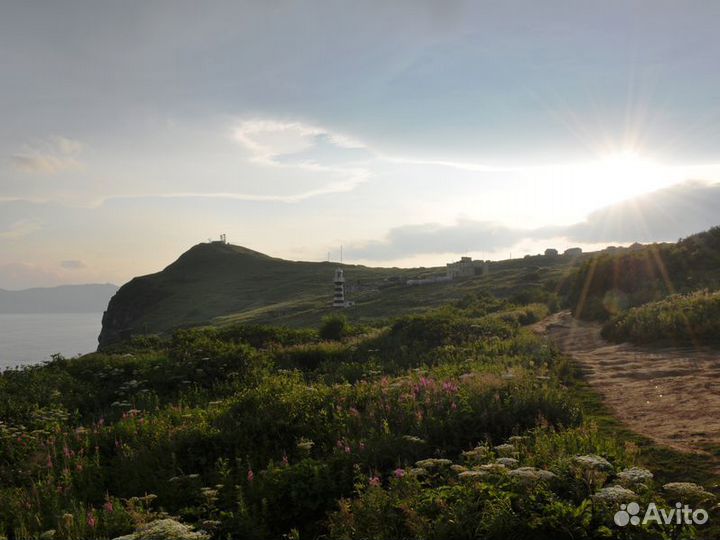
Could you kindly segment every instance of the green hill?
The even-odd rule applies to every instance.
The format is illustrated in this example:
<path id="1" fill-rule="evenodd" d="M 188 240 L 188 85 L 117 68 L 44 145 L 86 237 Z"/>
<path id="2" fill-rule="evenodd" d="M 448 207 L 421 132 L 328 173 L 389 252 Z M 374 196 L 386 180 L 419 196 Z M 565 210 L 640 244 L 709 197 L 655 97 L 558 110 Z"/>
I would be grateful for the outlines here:
<path id="1" fill-rule="evenodd" d="M 194 246 L 161 272 L 135 278 L 121 288 L 111 300 L 104 317 L 99 343 L 101 348 L 139 334 L 165 333 L 174 328 L 211 324 L 221 325 L 248 322 L 303 326 L 316 324 L 330 311 L 333 291 L 332 282 L 335 268 L 341 266 L 345 271 L 347 295 L 356 305 L 344 311 L 351 321 L 363 322 L 400 315 L 489 292 L 502 297 L 522 295 L 521 301 L 548 301 L 568 266 L 579 263 L 583 258 L 541 256 L 489 263 L 485 274 L 444 283 L 408 286 L 406 280 L 445 275 L 445 268 L 375 268 L 326 262 L 297 262 L 274 258 L 246 248 L 222 243 L 207 243 Z"/>
<path id="2" fill-rule="evenodd" d="M 604 252 L 589 258 L 567 278 L 562 288 L 563 296 L 567 298 L 568 305 L 573 307 L 574 315 L 579 318 L 604 320 L 619 314 L 629 308 L 660 300 L 674 293 L 688 293 L 704 288 L 714 289 L 720 287 L 720 227 L 715 227 L 710 230 L 693 235 L 674 243 L 653 244 L 620 249 L 615 253 Z"/>

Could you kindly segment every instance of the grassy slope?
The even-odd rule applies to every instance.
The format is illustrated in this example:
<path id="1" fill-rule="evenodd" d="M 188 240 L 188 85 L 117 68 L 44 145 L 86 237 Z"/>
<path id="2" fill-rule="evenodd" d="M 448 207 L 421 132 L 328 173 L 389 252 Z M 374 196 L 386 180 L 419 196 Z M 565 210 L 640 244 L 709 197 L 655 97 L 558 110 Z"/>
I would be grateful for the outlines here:
<path id="1" fill-rule="evenodd" d="M 217 244 L 198 244 L 161 272 L 133 279 L 120 290 L 111 301 L 103 323 L 102 344 L 108 344 L 130 334 L 163 333 L 178 327 L 213 323 L 222 325 L 239 322 L 269 323 L 296 326 L 315 324 L 331 311 L 332 279 L 337 263 L 295 262 L 274 258 L 237 246 Z M 348 297 L 357 304 L 345 312 L 352 321 L 364 321 L 392 317 L 460 299 L 468 295 L 491 291 L 498 296 L 508 296 L 529 288 L 554 290 L 555 284 L 575 260 L 567 257 L 534 257 L 523 259 L 491 263 L 489 275 L 463 279 L 448 283 L 408 287 L 404 284 L 407 279 L 444 274 L 444 268 L 373 268 L 355 265 L 343 265 L 347 281 Z"/>

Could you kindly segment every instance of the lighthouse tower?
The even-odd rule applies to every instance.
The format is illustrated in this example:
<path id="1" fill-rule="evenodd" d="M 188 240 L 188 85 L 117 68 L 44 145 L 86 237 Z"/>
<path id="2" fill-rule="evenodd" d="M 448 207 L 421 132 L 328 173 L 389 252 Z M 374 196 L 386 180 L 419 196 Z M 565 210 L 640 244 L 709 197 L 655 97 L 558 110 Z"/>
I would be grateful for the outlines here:
<path id="1" fill-rule="evenodd" d="M 342 269 L 338 268 L 335 272 L 334 281 L 334 294 L 333 307 L 338 307 L 342 308 L 346 307 L 345 296 L 345 291 L 344 287 L 345 283 L 345 280 Z"/>

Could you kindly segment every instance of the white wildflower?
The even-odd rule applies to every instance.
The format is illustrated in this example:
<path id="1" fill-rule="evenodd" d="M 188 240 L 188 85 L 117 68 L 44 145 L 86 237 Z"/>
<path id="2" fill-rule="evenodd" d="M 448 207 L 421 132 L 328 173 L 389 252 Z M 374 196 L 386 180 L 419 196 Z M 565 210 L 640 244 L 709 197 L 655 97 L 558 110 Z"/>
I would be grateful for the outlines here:
<path id="1" fill-rule="evenodd" d="M 597 502 L 612 503 L 620 503 L 635 500 L 637 497 L 636 493 L 628 489 L 621 486 L 610 486 L 601 489 L 592 496 L 592 499 Z"/>
<path id="2" fill-rule="evenodd" d="M 513 458 L 505 457 L 501 457 L 503 458 L 498 458 L 494 461 L 497 463 L 508 468 L 515 468 L 518 466 L 519 462 L 517 459 Z"/>
<path id="3" fill-rule="evenodd" d="M 509 472 L 509 475 L 520 480 L 532 482 L 552 480 L 556 476 L 551 472 L 546 470 L 533 467 L 520 467 Z"/>
<path id="4" fill-rule="evenodd" d="M 624 470 L 617 474 L 617 477 L 620 483 L 627 486 L 643 484 L 653 479 L 653 473 L 646 469 L 637 467 L 632 467 L 632 468 Z"/>
<path id="5" fill-rule="evenodd" d="M 612 464 L 603 457 L 593 454 L 587 454 L 589 455 L 576 456 L 573 461 L 578 465 L 584 468 L 599 471 L 611 472 L 613 468 Z"/>

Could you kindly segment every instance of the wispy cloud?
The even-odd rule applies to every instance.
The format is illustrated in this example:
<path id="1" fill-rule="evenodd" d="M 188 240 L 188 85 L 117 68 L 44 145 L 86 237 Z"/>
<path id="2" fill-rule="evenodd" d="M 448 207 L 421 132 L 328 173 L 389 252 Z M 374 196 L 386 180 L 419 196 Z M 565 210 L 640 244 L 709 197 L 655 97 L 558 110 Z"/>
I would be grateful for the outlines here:
<path id="1" fill-rule="evenodd" d="M 14 167 L 20 172 L 52 175 L 69 170 L 74 170 L 82 168 L 82 164 L 78 157 L 84 146 L 81 142 L 61 136 L 54 136 L 34 143 L 26 145 L 17 153 L 13 154 L 9 158 Z"/>
<path id="2" fill-rule="evenodd" d="M 530 229 L 510 227 L 496 223 L 463 219 L 449 225 L 433 223 L 406 225 L 391 229 L 383 240 L 368 242 L 351 246 L 352 254 L 359 259 L 374 260 L 390 260 L 422 254 L 456 253 L 461 254 L 476 251 L 492 252 L 499 249 L 510 248 L 525 239 L 540 240 L 564 238 L 571 242 L 590 244 L 669 241 L 698 232 L 720 224 L 717 210 L 720 206 L 720 182 L 700 181 L 688 181 L 603 208 L 589 215 L 584 221 L 566 226 L 552 226 Z"/>
<path id="3" fill-rule="evenodd" d="M 13 239 L 26 236 L 42 228 L 42 224 L 38 220 L 30 219 L 20 219 L 9 224 L 4 230 L 0 230 L 0 239 Z"/>
<path id="4" fill-rule="evenodd" d="M 61 268 L 69 270 L 74 270 L 83 269 L 87 267 L 83 261 L 79 260 L 64 260 L 60 262 Z"/>

